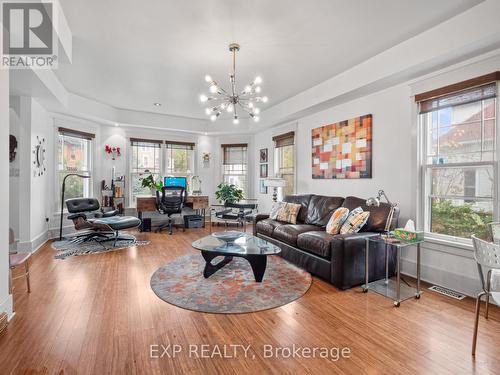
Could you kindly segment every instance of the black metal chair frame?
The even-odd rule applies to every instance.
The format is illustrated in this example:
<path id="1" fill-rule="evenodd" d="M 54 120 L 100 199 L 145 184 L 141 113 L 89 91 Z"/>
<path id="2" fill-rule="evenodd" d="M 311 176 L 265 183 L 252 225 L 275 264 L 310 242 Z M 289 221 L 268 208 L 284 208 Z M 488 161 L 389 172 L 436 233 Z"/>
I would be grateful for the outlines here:
<path id="1" fill-rule="evenodd" d="M 169 228 L 169 234 L 172 235 L 173 233 L 173 228 L 172 215 L 177 214 L 182 214 L 182 210 L 186 201 L 187 195 L 186 189 L 181 186 L 163 186 L 161 194 L 156 190 L 156 201 L 158 212 L 163 215 L 168 215 L 168 221 L 157 228 L 154 232 L 161 232 L 162 229 Z M 172 192 L 172 195 L 167 195 L 166 192 Z M 179 192 L 176 195 L 175 192 Z M 183 226 L 183 232 L 185 229 Z"/>

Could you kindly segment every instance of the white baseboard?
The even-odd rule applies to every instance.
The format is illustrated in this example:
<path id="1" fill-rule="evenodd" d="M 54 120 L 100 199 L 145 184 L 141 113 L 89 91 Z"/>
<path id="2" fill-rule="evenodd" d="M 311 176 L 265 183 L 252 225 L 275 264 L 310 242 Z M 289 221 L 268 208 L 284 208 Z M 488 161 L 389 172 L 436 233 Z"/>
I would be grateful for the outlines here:
<path id="1" fill-rule="evenodd" d="M 427 265 L 421 264 L 421 280 L 433 284 L 448 288 L 462 293 L 474 298 L 481 289 L 479 280 L 467 277 L 462 274 L 453 273 L 446 270 L 437 268 Z M 402 274 L 403 273 L 410 276 L 416 278 L 416 262 L 406 259 L 401 259 Z"/>
<path id="2" fill-rule="evenodd" d="M 21 241 L 17 243 L 17 248 L 16 250 L 20 252 L 30 252 L 34 253 L 35 252 L 40 248 L 48 241 L 49 237 L 49 233 L 50 232 L 46 231 L 40 234 L 30 241 Z"/>

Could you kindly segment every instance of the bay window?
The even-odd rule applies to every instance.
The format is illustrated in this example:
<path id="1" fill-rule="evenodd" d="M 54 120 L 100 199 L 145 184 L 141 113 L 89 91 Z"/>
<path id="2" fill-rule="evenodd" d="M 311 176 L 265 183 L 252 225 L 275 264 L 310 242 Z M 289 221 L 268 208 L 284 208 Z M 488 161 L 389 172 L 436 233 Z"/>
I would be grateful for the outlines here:
<path id="1" fill-rule="evenodd" d="M 294 144 L 295 134 L 293 131 L 285 134 L 279 135 L 273 137 L 275 148 L 274 166 L 275 176 L 285 179 L 287 183 L 285 187 L 283 187 L 279 193 L 281 199 L 288 195 L 294 194 L 295 190 L 295 148 Z"/>
<path id="2" fill-rule="evenodd" d="M 424 207 L 423 207 L 425 231 L 436 236 L 447 236 L 456 240 L 469 238 L 473 234 L 481 238 L 486 238 L 488 234 L 487 224 L 497 218 L 497 208 L 498 204 L 496 190 L 497 183 L 496 114 L 497 89 L 495 81 L 457 91 L 419 100 L 418 99 L 420 129 L 422 133 L 423 161 L 422 185 Z"/>
<path id="3" fill-rule="evenodd" d="M 247 179 L 247 172 L 248 156 L 247 154 L 248 144 L 223 144 L 222 147 L 223 158 L 222 159 L 223 163 L 222 168 L 223 178 L 223 182 L 229 184 L 234 184 L 243 190 L 244 196 L 246 196 L 248 192 Z"/>
<path id="4" fill-rule="evenodd" d="M 95 136 L 93 134 L 65 128 L 58 128 L 58 161 L 57 174 L 59 193 L 61 189 L 64 177 L 68 174 L 78 174 L 92 177 L 91 166 L 92 146 L 92 142 Z M 75 176 L 71 176 L 66 180 L 65 193 L 65 199 L 78 198 L 86 198 L 92 196 L 92 183 L 91 178 L 82 178 Z M 59 198 L 58 205 L 59 210 L 62 203 Z"/>

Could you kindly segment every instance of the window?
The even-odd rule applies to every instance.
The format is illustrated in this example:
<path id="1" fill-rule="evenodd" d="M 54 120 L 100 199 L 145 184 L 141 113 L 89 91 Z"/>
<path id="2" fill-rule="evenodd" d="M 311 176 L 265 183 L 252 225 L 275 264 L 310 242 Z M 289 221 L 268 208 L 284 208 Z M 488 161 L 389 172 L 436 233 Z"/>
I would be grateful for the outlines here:
<path id="1" fill-rule="evenodd" d="M 63 179 L 69 174 L 75 174 L 91 176 L 91 150 L 94 134 L 86 133 L 63 128 L 59 128 L 58 141 L 58 181 L 59 191 L 61 191 Z M 75 176 L 71 176 L 66 179 L 65 192 L 65 199 L 88 197 L 92 196 L 92 187 L 91 178 L 82 178 Z M 60 199 L 58 202 L 58 209 L 62 208 Z"/>
<path id="2" fill-rule="evenodd" d="M 131 203 L 134 204 L 138 195 L 151 195 L 150 189 L 141 187 L 141 178 L 145 177 L 150 174 L 152 174 L 156 180 L 161 179 L 161 147 L 162 141 L 150 140 L 131 138 L 131 167 L 130 169 Z"/>
<path id="3" fill-rule="evenodd" d="M 173 176 L 186 177 L 192 174 L 194 169 L 194 143 L 174 142 L 166 141 L 167 159 L 167 175 Z"/>
<path id="4" fill-rule="evenodd" d="M 243 190 L 244 197 L 248 193 L 247 180 L 247 144 L 222 144 L 223 158 L 223 182 L 229 184 L 234 184 Z"/>
<path id="5" fill-rule="evenodd" d="M 294 131 L 273 137 L 273 140 L 275 144 L 275 168 L 274 168 L 276 177 L 280 177 L 288 181 L 285 187 L 281 188 L 280 199 L 295 192 L 295 163 L 294 140 Z"/>
<path id="6" fill-rule="evenodd" d="M 424 135 L 423 140 L 423 178 L 425 231 L 435 234 L 469 239 L 472 234 L 485 239 L 488 233 L 487 223 L 494 220 L 497 198 L 495 194 L 496 177 L 496 82 L 429 99 L 419 102 L 419 122 Z"/>

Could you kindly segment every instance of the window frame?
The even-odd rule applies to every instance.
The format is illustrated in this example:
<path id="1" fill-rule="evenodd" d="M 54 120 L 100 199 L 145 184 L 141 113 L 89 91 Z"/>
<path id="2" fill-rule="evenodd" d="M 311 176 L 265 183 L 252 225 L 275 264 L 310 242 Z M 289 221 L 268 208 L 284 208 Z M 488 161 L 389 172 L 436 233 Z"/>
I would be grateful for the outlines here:
<path id="1" fill-rule="evenodd" d="M 286 133 L 274 136 L 273 135 L 274 159 L 273 167 L 274 171 L 274 177 L 282 177 L 280 163 L 281 165 L 281 155 L 280 153 L 284 147 L 292 147 L 293 155 L 293 188 L 291 194 L 296 194 L 297 188 L 297 155 L 296 151 L 297 149 L 295 139 L 295 131 L 291 131 Z M 278 199 L 284 199 L 283 188 L 278 188 Z"/>
<path id="2" fill-rule="evenodd" d="M 56 212 L 60 212 L 61 206 L 63 206 L 63 212 L 68 213 L 67 209 L 61 201 L 61 187 L 62 181 L 60 178 L 61 173 L 67 174 L 74 173 L 91 176 L 87 179 L 82 179 L 84 184 L 88 183 L 87 194 L 85 194 L 85 185 L 84 188 L 84 193 L 82 198 L 89 198 L 94 196 L 94 161 L 95 135 L 93 134 L 67 128 L 59 127 L 56 133 L 56 153 L 58 155 L 54 158 L 56 163 L 55 174 L 55 179 L 58 192 L 56 202 Z M 68 169 L 59 169 L 61 165 L 60 160 L 60 152 L 63 152 L 59 149 L 61 138 L 64 145 L 64 138 L 67 137 L 75 139 L 87 141 L 88 143 L 86 159 L 87 159 L 87 169 L 70 170 Z M 66 195 L 64 199 L 69 199 Z"/>
<path id="3" fill-rule="evenodd" d="M 247 197 L 249 193 L 250 186 L 249 175 L 249 148 L 247 143 L 243 143 L 239 144 L 221 144 L 221 178 L 223 183 L 227 183 L 226 180 L 226 176 L 244 176 L 245 186 L 237 186 L 244 191 L 244 196 Z M 240 164 L 235 163 L 225 164 L 225 153 L 227 148 L 245 148 L 245 160 Z M 241 165 L 243 173 L 226 173 L 226 167 L 231 165 Z"/>
<path id="4" fill-rule="evenodd" d="M 164 176 L 183 177 L 188 177 L 188 184 L 190 183 L 190 179 L 195 173 L 196 144 L 191 142 L 169 141 L 165 141 L 165 161 Z M 171 169 L 170 164 L 171 157 L 175 149 L 179 149 L 187 152 L 190 151 L 190 157 L 188 158 L 187 169 L 185 172 L 176 172 Z"/>
<path id="5" fill-rule="evenodd" d="M 133 163 L 134 155 L 134 147 L 147 147 L 158 148 L 159 152 L 159 165 L 157 170 L 156 168 L 153 174 L 154 175 L 158 174 L 160 178 L 163 178 L 163 152 L 164 146 L 163 142 L 164 141 L 133 138 L 130 138 L 129 167 L 129 174 L 128 172 L 129 180 L 128 187 L 129 195 L 129 207 L 136 207 L 136 201 L 135 196 L 133 192 L 133 180 L 135 176 L 139 177 L 146 174 L 145 170 L 149 170 L 148 168 L 144 168 L 141 172 L 138 168 L 135 168 Z M 146 146 L 134 145 L 133 142 L 155 145 L 159 145 L 159 147 L 155 146 Z"/>
<path id="6" fill-rule="evenodd" d="M 460 247 L 471 249 L 472 239 L 431 232 L 431 207 L 433 198 L 454 199 L 464 200 L 471 199 L 475 201 L 487 200 L 492 202 L 492 209 L 493 221 L 497 221 L 500 216 L 499 182 L 500 174 L 500 166 L 498 162 L 500 149 L 499 113 L 500 107 L 500 86 L 499 81 L 491 81 L 496 83 L 495 114 L 495 131 L 493 155 L 493 160 L 487 161 L 460 162 L 437 164 L 428 163 L 429 154 L 428 151 L 428 128 L 426 122 L 422 120 L 422 115 L 419 110 L 420 104 L 417 99 L 421 94 L 415 96 L 416 104 L 416 121 L 418 132 L 419 157 L 418 158 L 420 166 L 419 171 L 419 200 L 417 216 L 421 225 L 426 240 L 434 241 L 442 243 L 456 244 Z M 432 178 L 428 176 L 434 170 L 450 168 L 480 168 L 486 166 L 491 167 L 493 172 L 493 193 L 491 198 L 479 197 L 447 195 L 440 195 L 432 194 L 431 189 Z M 481 141 L 483 141 L 484 131 L 484 121 L 489 120 L 484 118 L 484 112 L 483 102 L 489 98 L 483 98 L 476 101 L 481 103 L 481 120 L 471 122 L 481 122 L 483 126 L 481 133 Z M 474 87 L 461 87 L 461 91 L 455 92 L 465 91 Z M 443 97 L 454 93 L 453 92 L 443 93 Z M 479 86 L 486 84 L 488 82 L 482 82 Z M 442 89 L 438 89 L 430 92 L 437 92 Z M 465 122 L 459 125 L 467 124 Z M 450 127 L 455 124 L 451 123 Z"/>

